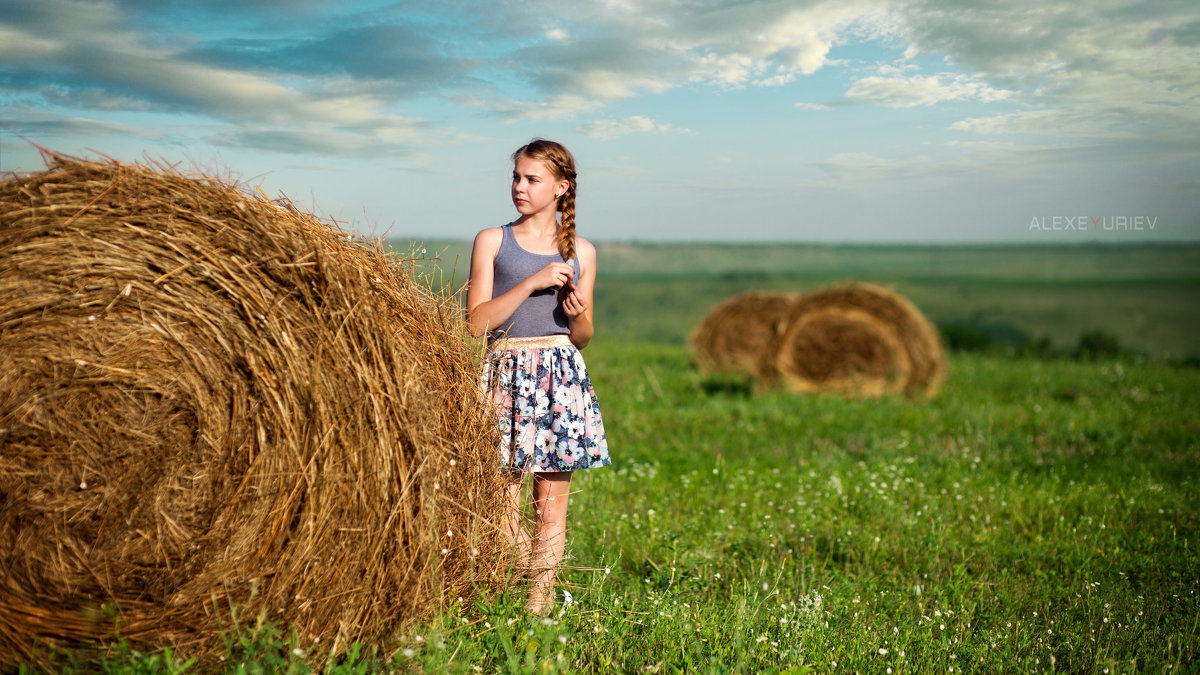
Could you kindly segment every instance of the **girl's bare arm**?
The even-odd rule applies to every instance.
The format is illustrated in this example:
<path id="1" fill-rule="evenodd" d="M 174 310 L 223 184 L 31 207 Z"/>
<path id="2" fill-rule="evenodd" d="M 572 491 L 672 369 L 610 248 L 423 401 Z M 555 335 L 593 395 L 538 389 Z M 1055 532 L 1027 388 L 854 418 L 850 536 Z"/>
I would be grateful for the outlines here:
<path id="1" fill-rule="evenodd" d="M 580 263 L 581 273 L 571 292 L 563 299 L 563 308 L 567 315 L 571 342 L 579 349 L 584 348 L 590 341 L 594 333 L 592 300 L 596 274 L 596 252 L 594 246 L 585 239 L 576 238 L 576 254 Z"/>

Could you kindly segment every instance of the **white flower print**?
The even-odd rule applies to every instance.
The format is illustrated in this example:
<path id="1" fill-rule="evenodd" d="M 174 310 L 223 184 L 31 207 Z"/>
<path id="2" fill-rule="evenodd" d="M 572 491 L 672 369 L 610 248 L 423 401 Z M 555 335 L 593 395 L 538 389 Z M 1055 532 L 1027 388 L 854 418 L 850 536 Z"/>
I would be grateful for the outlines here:
<path id="1" fill-rule="evenodd" d="M 555 443 L 557 439 L 557 435 L 551 430 L 547 429 L 543 429 L 537 432 L 535 442 L 535 447 L 539 450 L 546 451 L 555 447 Z"/>
<path id="2" fill-rule="evenodd" d="M 536 386 L 536 380 L 531 378 L 529 379 L 525 379 L 520 382 L 518 389 L 519 395 L 522 397 L 529 397 L 534 393 Z"/>
<path id="3" fill-rule="evenodd" d="M 583 419 L 573 419 L 567 425 L 566 433 L 569 437 L 577 439 L 583 437 L 584 427 Z"/>
<path id="4" fill-rule="evenodd" d="M 499 455 L 506 470 L 529 471 L 572 471 L 611 464 L 599 409 L 585 367 L 577 349 L 569 347 L 515 350 L 497 357 L 494 368 L 484 370 L 484 380 L 497 386 L 492 390 L 500 417 L 497 422 L 502 437 Z"/>

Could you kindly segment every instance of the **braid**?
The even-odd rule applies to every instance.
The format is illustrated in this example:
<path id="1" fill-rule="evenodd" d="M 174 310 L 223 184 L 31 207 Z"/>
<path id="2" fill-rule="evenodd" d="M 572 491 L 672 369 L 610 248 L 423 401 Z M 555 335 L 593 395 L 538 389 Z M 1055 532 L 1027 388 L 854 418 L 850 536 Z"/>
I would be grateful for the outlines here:
<path id="1" fill-rule="evenodd" d="M 576 191 L 577 187 L 574 157 L 564 146 L 556 142 L 543 139 L 535 139 L 515 151 L 512 157 L 514 161 L 520 156 L 544 162 L 555 174 L 558 178 L 567 180 L 569 184 L 565 193 L 559 198 L 557 210 L 562 213 L 559 237 L 559 248 L 564 261 L 574 258 L 576 253 L 575 238 L 576 233 L 575 216 Z"/>
<path id="2" fill-rule="evenodd" d="M 576 233 L 575 220 L 575 185 L 573 179 L 570 186 L 559 200 L 559 210 L 562 214 L 559 238 L 559 247 L 564 261 L 568 261 L 575 257 L 575 237 Z"/>

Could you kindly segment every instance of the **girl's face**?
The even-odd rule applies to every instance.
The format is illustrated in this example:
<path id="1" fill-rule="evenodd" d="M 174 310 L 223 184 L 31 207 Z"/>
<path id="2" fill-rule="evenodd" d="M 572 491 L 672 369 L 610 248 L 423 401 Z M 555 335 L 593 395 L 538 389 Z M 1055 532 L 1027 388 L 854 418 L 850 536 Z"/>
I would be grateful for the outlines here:
<path id="1" fill-rule="evenodd" d="M 557 209 L 557 198 L 570 186 L 566 179 L 559 179 L 543 161 L 529 158 L 522 155 L 517 157 L 512 178 L 511 196 L 517 211 L 523 215 L 528 216 L 547 211 L 553 214 Z"/>

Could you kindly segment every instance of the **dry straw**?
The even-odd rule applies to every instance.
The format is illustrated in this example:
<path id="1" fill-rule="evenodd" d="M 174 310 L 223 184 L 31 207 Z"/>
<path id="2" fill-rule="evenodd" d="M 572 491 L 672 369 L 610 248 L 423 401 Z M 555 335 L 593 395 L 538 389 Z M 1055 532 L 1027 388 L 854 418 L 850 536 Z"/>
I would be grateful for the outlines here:
<path id="1" fill-rule="evenodd" d="M 413 281 L 411 268 L 287 203 L 255 197 L 220 179 L 188 177 L 169 168 L 83 161 L 47 152 L 48 170 L 0 182 L 0 616 L 0 665 L 7 669 L 29 657 L 36 643 L 79 648 L 113 636 L 105 606 L 119 610 L 122 636 L 145 646 L 171 645 L 210 664 L 234 618 L 265 618 L 296 629 L 301 641 L 335 653 L 354 640 L 379 645 L 445 600 L 501 578 L 508 545 L 494 523 L 503 495 L 495 459 L 495 426 L 478 386 L 476 363 L 456 306 Z"/>
<path id="2" fill-rule="evenodd" d="M 749 292 L 729 298 L 712 309 L 693 330 L 690 339 L 693 357 L 698 367 L 705 372 L 741 373 L 755 375 L 764 375 L 760 370 L 765 364 L 773 368 L 773 363 L 762 359 L 762 354 L 775 343 L 790 306 L 800 296 L 787 293 Z"/>

